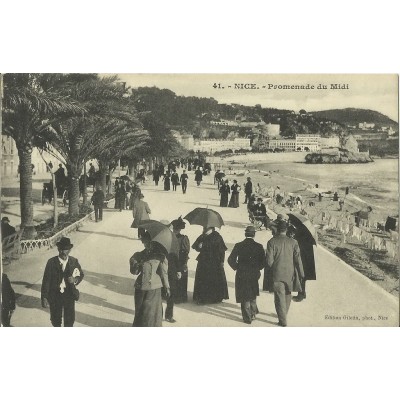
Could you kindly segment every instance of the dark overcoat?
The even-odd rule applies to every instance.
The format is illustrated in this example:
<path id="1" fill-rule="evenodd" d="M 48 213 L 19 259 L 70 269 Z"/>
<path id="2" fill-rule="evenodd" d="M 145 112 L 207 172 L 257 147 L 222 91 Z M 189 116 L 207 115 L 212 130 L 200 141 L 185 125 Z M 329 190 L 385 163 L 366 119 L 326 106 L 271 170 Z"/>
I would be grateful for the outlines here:
<path id="1" fill-rule="evenodd" d="M 62 266 L 57 256 L 56 256 L 49 259 L 46 265 L 41 288 L 41 297 L 42 299 L 46 298 L 50 304 L 60 295 L 60 285 L 63 279 L 64 279 L 66 286 L 64 290 L 64 293 L 66 297 L 72 300 L 74 299 L 73 290 L 74 292 L 74 285 L 68 282 L 68 277 L 71 277 L 75 268 L 79 269 L 80 276 L 75 278 L 75 285 L 78 285 L 82 281 L 84 274 L 77 258 L 69 256 L 67 264 L 64 271 L 62 270 Z"/>
<path id="2" fill-rule="evenodd" d="M 202 303 L 216 303 L 220 302 L 224 299 L 229 299 L 227 283 L 224 267 L 225 252 L 227 249 L 222 237 L 218 232 L 214 231 L 208 235 L 202 234 L 194 243 L 192 248 L 200 252 L 197 258 L 198 262 L 195 277 L 193 297 L 194 300 Z"/>
<path id="3" fill-rule="evenodd" d="M 235 284 L 236 302 L 239 303 L 254 300 L 259 294 L 259 286 L 258 281 L 261 275 L 260 270 L 266 267 L 266 259 L 264 250 L 261 244 L 256 242 L 251 238 L 246 238 L 245 240 L 235 245 L 228 259 L 228 263 L 232 269 L 236 271 Z"/>
<path id="4" fill-rule="evenodd" d="M 316 271 L 314 250 L 314 246 L 309 234 L 303 229 L 297 229 L 295 236 L 295 238 L 297 241 L 300 249 L 300 253 L 304 271 L 304 275 L 305 280 L 316 280 Z"/>
<path id="5" fill-rule="evenodd" d="M 223 207 L 227 207 L 228 205 L 228 196 L 230 192 L 230 188 L 229 185 L 223 184 L 220 188 L 219 190 L 221 198 L 220 199 L 220 206 Z"/>

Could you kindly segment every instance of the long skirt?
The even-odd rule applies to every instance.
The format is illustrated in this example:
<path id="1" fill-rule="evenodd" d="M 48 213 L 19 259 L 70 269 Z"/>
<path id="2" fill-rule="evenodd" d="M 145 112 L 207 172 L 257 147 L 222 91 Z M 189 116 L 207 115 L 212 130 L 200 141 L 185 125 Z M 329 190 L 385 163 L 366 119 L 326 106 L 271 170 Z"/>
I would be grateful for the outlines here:
<path id="1" fill-rule="evenodd" d="M 225 299 L 229 299 L 227 283 L 225 272 L 223 266 L 201 263 L 199 262 L 196 269 L 194 286 L 193 299 L 196 302 L 200 304 L 207 304 L 218 303 Z"/>
<path id="2" fill-rule="evenodd" d="M 135 314 L 133 323 L 133 327 L 162 327 L 162 305 L 161 288 L 158 289 L 148 290 L 135 289 L 134 299 L 135 301 Z"/>
<path id="3" fill-rule="evenodd" d="M 228 205 L 228 193 L 221 193 L 220 204 L 221 207 L 227 207 Z"/>
<path id="4" fill-rule="evenodd" d="M 164 189 L 165 191 L 169 191 L 170 189 L 170 182 L 169 180 L 165 180 L 164 183 Z"/>
<path id="5" fill-rule="evenodd" d="M 239 193 L 233 193 L 229 202 L 229 207 L 235 208 L 239 207 Z"/>
<path id="6" fill-rule="evenodd" d="M 183 303 L 188 301 L 187 287 L 188 285 L 188 271 L 182 273 L 181 279 L 180 279 L 176 281 L 175 294 L 175 303 Z"/>

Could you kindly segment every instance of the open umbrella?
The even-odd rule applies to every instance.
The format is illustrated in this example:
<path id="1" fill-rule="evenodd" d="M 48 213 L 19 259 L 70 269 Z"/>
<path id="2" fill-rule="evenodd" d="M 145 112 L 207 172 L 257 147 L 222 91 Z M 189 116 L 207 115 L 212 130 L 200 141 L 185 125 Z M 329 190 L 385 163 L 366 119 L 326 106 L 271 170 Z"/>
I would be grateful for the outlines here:
<path id="1" fill-rule="evenodd" d="M 167 225 L 155 220 L 145 220 L 140 223 L 138 227 L 145 229 L 149 234 L 152 241 L 158 243 L 169 253 L 177 254 L 179 251 L 179 244 L 177 239 L 174 233 L 169 229 Z"/>
<path id="2" fill-rule="evenodd" d="M 314 226 L 309 219 L 305 216 L 299 213 L 287 213 L 288 217 L 289 217 L 289 221 L 296 229 L 304 231 L 302 232 L 308 236 L 309 236 L 310 240 L 313 244 L 313 245 L 317 245 L 317 243 L 318 239 L 316 230 Z"/>
<path id="3" fill-rule="evenodd" d="M 222 225 L 224 225 L 224 221 L 219 213 L 211 209 L 205 208 L 197 208 L 190 212 L 184 217 L 190 224 L 194 225 L 198 225 L 202 226 L 206 228 L 215 227 L 221 228 Z"/>

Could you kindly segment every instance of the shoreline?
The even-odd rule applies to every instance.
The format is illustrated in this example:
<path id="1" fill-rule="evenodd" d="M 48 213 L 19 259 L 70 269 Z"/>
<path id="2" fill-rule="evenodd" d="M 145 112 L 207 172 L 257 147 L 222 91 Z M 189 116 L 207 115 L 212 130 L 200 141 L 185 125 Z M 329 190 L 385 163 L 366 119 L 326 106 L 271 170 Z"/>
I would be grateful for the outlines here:
<path id="1" fill-rule="evenodd" d="M 344 241 L 341 232 L 323 226 L 320 219 L 323 212 L 336 218 L 354 213 L 369 204 L 373 205 L 372 221 L 384 223 L 388 214 L 387 208 L 369 202 L 351 192 L 345 198 L 345 203 L 342 211 L 340 211 L 338 202 L 333 201 L 333 193 L 324 195 L 322 201 L 318 201 L 315 185 L 305 179 L 295 176 L 295 169 L 293 175 L 289 175 L 287 170 L 281 171 L 277 169 L 270 171 L 258 167 L 262 164 L 268 164 L 263 159 L 261 163 L 252 161 L 246 164 L 246 174 L 226 176 L 230 179 L 236 179 L 243 189 L 247 177 L 251 177 L 254 187 L 258 182 L 266 195 L 279 185 L 281 191 L 302 196 L 303 208 L 312 222 L 317 228 L 319 242 L 325 248 L 359 272 L 377 284 L 393 296 L 399 296 L 399 280 L 398 261 L 390 257 L 384 250 L 372 250 L 352 239 Z M 285 214 L 291 210 L 287 207 L 278 205 L 270 200 L 265 203 L 276 213 L 281 213 Z M 282 155 L 279 164 L 293 164 L 298 162 L 282 160 Z M 233 171 L 240 168 L 240 164 L 231 164 Z M 344 197 L 344 192 L 338 190 L 340 198 Z M 275 160 L 270 164 L 278 164 Z"/>

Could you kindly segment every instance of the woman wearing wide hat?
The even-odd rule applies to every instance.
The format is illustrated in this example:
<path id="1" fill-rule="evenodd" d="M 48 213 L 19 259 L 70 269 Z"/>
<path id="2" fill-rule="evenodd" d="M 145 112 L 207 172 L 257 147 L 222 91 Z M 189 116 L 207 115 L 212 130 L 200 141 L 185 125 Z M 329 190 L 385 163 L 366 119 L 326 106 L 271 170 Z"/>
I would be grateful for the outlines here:
<path id="1" fill-rule="evenodd" d="M 73 327 L 75 319 L 75 302 L 79 297 L 79 291 L 75 288 L 83 280 L 84 274 L 78 260 L 69 254 L 73 246 L 69 238 L 63 237 L 57 244 L 59 255 L 49 259 L 45 268 L 41 290 L 41 295 L 42 307 L 46 308 L 50 306 L 50 319 L 53 327 L 62 327 L 62 319 L 64 319 L 64 327 Z"/>
<path id="2" fill-rule="evenodd" d="M 134 299 L 135 303 L 135 314 L 133 323 L 133 327 L 161 327 L 163 311 L 162 308 L 162 288 L 164 288 L 167 299 L 170 295 L 170 290 L 168 278 L 168 266 L 166 250 L 156 242 L 152 241 L 148 231 L 142 235 L 141 240 L 145 248 L 143 251 L 134 253 L 130 260 L 130 272 L 134 275 L 136 275 Z"/>

